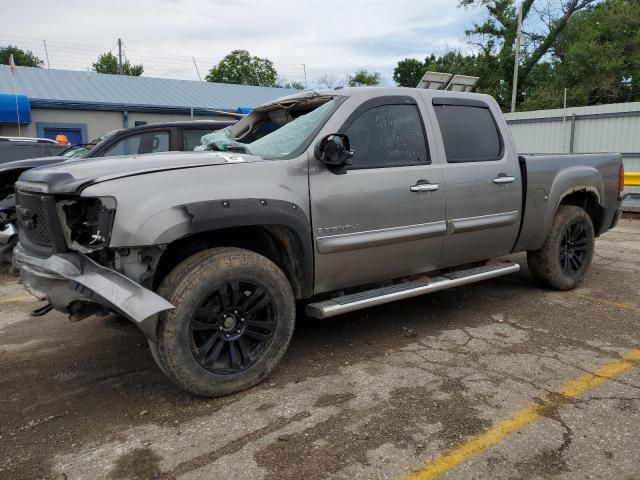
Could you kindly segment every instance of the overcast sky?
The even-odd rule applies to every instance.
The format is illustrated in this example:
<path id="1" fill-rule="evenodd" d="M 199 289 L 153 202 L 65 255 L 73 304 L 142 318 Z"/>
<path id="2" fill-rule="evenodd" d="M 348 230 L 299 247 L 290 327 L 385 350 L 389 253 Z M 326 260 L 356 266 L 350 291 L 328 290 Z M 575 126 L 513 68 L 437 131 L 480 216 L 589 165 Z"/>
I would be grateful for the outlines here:
<path id="1" fill-rule="evenodd" d="M 199 79 L 191 57 L 195 57 L 201 76 L 231 50 L 240 48 L 273 60 L 281 76 L 289 80 L 304 81 L 302 64 L 306 64 L 309 86 L 325 73 L 340 78 L 360 67 L 381 72 L 387 83 L 392 84 L 392 71 L 398 60 L 408 57 L 422 58 L 431 53 L 441 53 L 450 48 L 469 49 L 464 41 L 464 30 L 471 26 L 480 12 L 457 7 L 458 0 L 375 0 L 310 2 L 289 0 L 114 0 L 97 2 L 84 0 L 4 0 L 2 7 L 2 27 L 0 31 L 0 44 L 12 43 L 31 50 L 44 60 L 45 54 L 42 39 L 46 40 L 51 68 L 87 69 L 100 52 L 111 50 L 116 53 L 116 39 L 122 37 L 127 58 L 134 63 L 143 63 L 146 76 L 191 79 Z"/>

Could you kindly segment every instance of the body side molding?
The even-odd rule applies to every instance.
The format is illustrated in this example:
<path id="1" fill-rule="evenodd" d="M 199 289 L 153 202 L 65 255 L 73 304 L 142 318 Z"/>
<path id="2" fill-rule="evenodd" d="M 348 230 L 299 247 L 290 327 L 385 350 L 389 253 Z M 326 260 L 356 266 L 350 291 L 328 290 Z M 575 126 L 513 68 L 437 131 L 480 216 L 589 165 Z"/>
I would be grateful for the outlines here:
<path id="1" fill-rule="evenodd" d="M 316 241 L 318 252 L 322 254 L 340 252 L 390 244 L 440 236 L 446 234 L 446 223 L 442 221 L 420 224 L 374 230 L 343 234 L 318 237 Z"/>
<path id="2" fill-rule="evenodd" d="M 447 221 L 447 234 L 454 234 L 506 226 L 512 225 L 518 221 L 519 212 L 516 210 L 502 213 L 487 215 L 454 219 Z"/>

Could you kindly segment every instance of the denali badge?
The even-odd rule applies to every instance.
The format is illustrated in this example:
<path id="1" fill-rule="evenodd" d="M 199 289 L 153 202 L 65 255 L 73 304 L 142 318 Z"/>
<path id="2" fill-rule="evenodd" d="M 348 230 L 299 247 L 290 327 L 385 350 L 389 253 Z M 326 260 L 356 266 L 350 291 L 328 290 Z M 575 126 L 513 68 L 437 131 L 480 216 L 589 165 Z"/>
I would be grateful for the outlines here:
<path id="1" fill-rule="evenodd" d="M 318 227 L 318 235 L 336 234 L 345 233 L 349 233 L 353 231 L 357 231 L 359 228 L 359 224 L 349 224 L 345 225 L 342 225 L 326 227 Z"/>

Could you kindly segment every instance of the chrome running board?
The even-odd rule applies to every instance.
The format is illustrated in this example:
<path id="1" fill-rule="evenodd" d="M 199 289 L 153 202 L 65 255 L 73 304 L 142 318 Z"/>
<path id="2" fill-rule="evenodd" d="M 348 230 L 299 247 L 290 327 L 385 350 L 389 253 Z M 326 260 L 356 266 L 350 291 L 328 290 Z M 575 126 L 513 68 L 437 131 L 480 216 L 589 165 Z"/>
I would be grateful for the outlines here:
<path id="1" fill-rule="evenodd" d="M 517 272 L 520 270 L 520 265 L 510 262 L 501 262 L 479 267 L 442 274 L 434 278 L 426 277 L 417 280 L 374 289 L 338 297 L 307 305 L 306 310 L 307 315 L 320 319 L 327 318 L 369 307 L 380 305 L 429 293 L 485 280 Z"/>

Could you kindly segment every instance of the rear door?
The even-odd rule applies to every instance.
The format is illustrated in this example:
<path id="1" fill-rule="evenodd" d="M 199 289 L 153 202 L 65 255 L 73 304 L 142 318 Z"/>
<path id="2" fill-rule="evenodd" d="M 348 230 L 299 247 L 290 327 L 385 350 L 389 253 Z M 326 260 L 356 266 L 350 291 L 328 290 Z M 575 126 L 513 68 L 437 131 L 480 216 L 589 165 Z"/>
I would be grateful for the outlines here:
<path id="1" fill-rule="evenodd" d="M 354 154 L 352 166 L 344 174 L 333 173 L 313 157 L 310 172 L 310 185 L 312 220 L 316 250 L 316 293 L 346 287 L 423 272 L 437 268 L 440 259 L 445 231 L 444 191 L 441 166 L 435 163 L 429 146 L 434 136 L 431 125 L 423 122 L 424 106 L 411 95 L 377 97 L 362 101 L 350 98 L 334 116 L 343 119 L 324 133 L 345 133 L 349 138 Z"/>
<path id="2" fill-rule="evenodd" d="M 432 105 L 441 135 L 445 161 L 443 168 L 446 191 L 446 208 L 447 230 L 441 266 L 453 266 L 492 258 L 510 253 L 518 236 L 522 199 L 521 176 L 516 154 L 511 143 L 503 140 L 496 118 L 502 122 L 502 128 L 507 128 L 496 105 L 477 99 L 464 99 L 453 97 L 433 98 Z"/>

